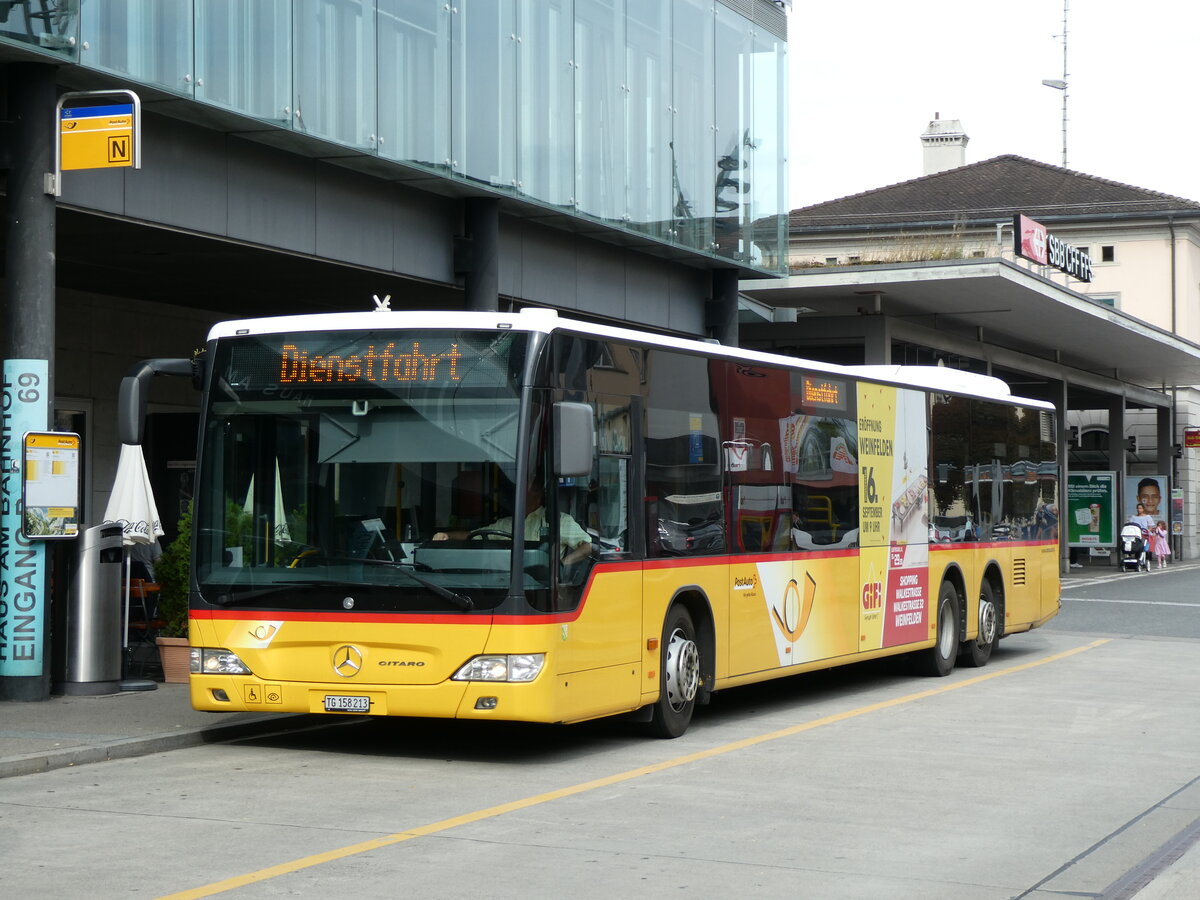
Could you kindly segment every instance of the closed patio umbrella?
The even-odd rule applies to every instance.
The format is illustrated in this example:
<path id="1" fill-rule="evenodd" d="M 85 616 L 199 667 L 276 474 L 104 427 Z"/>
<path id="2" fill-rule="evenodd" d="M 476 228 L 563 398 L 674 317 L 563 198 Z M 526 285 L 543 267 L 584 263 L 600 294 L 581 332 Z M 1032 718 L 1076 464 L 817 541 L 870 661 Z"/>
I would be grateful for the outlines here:
<path id="1" fill-rule="evenodd" d="M 104 516 L 104 524 L 114 523 L 122 525 L 126 577 L 124 603 L 125 627 L 125 647 L 128 648 L 128 633 L 130 610 L 131 557 L 130 550 L 135 544 L 151 545 L 164 533 L 150 483 L 141 444 L 122 444 L 114 485 Z"/>

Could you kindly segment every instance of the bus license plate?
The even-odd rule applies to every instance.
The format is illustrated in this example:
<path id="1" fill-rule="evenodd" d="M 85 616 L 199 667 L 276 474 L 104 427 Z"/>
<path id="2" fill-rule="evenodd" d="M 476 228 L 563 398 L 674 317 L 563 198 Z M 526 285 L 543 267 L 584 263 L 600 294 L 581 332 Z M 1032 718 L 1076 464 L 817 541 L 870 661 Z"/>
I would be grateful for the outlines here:
<path id="1" fill-rule="evenodd" d="M 354 712 L 365 713 L 370 711 L 370 698 L 366 696 L 326 695 L 324 699 L 324 710 L 328 712 Z"/>

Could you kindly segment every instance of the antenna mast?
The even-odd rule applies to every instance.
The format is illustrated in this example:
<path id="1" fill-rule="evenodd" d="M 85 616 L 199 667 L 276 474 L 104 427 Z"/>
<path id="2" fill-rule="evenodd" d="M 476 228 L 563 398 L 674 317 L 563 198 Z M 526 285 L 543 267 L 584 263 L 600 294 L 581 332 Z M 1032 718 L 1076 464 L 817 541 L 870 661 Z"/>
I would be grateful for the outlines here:
<path id="1" fill-rule="evenodd" d="M 1068 121 L 1067 106 L 1068 93 L 1067 89 L 1068 71 L 1068 18 L 1069 0 L 1064 0 L 1063 25 L 1062 31 L 1063 63 L 1063 70 L 1062 79 L 1063 83 L 1062 112 L 1062 166 L 1066 168 L 1068 163 L 1067 146 L 1067 125 Z"/>
<path id="2" fill-rule="evenodd" d="M 1062 166 L 1067 167 L 1067 130 L 1068 118 L 1067 111 L 1068 89 L 1068 22 L 1069 0 L 1064 0 L 1063 23 L 1061 35 L 1053 36 L 1061 38 L 1063 51 L 1063 70 L 1061 79 L 1043 79 L 1042 84 L 1062 92 Z"/>

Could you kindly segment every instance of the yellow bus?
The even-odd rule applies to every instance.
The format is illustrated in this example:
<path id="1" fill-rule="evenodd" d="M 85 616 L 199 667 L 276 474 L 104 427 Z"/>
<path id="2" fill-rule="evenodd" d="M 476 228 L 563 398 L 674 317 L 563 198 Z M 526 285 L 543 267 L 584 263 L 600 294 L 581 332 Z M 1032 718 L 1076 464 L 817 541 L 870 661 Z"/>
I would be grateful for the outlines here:
<path id="1" fill-rule="evenodd" d="M 662 737 L 678 737 L 716 690 L 887 655 L 910 653 L 920 670 L 944 676 L 958 663 L 984 665 L 1000 637 L 1039 626 L 1059 611 L 1057 428 L 1051 404 L 1014 397 L 998 379 L 941 368 L 842 367 L 561 318 L 549 310 L 516 313 L 378 311 L 234 321 L 215 325 L 209 337 L 194 509 L 190 608 L 191 702 L 201 710 L 437 717 L 563 723 L 629 713 Z"/>

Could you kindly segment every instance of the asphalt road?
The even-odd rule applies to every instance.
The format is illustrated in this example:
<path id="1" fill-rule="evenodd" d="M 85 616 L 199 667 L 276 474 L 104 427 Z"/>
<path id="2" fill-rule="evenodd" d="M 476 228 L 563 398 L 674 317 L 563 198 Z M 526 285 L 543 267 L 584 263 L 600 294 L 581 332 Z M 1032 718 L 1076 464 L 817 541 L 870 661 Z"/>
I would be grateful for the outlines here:
<path id="1" fill-rule="evenodd" d="M 1186 564 L 1142 573 L 1120 573 L 1113 570 L 1101 570 L 1104 574 L 1073 576 L 1064 586 L 1062 612 L 1047 626 L 1048 630 L 1109 635 L 1127 635 L 1143 638 L 1200 639 L 1200 567 Z"/>
<path id="2" fill-rule="evenodd" d="M 723 693 L 678 741 L 649 740 L 627 723 L 607 721 L 565 728 L 403 720 L 346 721 L 312 730 L 6 779 L 0 789 L 0 874 L 6 896 L 263 898 L 284 896 L 544 898 L 666 897 L 971 898 L 1129 897 L 1200 831 L 1200 699 L 1193 676 L 1200 655 L 1196 571 L 1076 579 L 1065 592 L 1063 614 L 1044 629 L 1004 640 L 988 667 L 934 680 L 915 676 L 898 660 L 834 670 Z"/>

